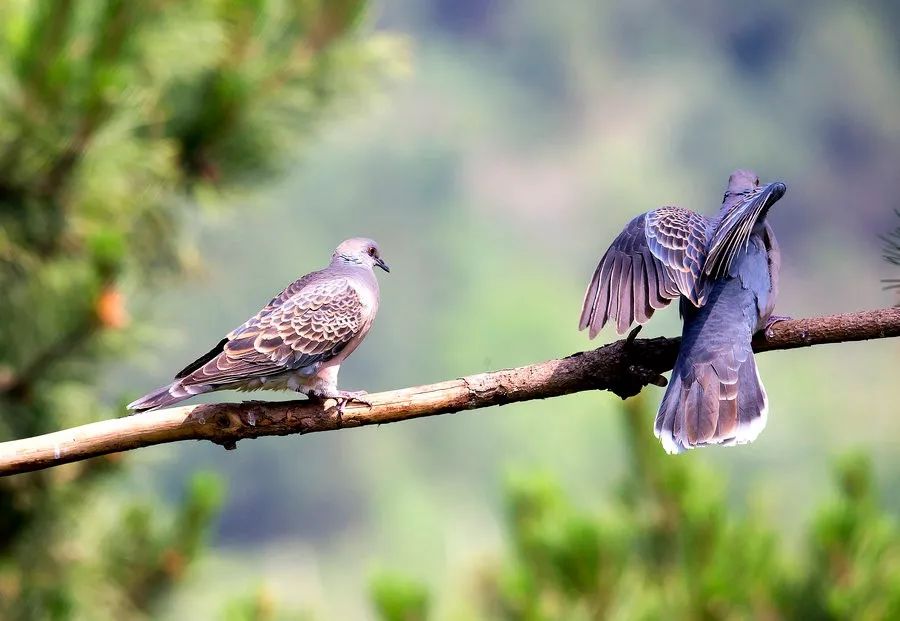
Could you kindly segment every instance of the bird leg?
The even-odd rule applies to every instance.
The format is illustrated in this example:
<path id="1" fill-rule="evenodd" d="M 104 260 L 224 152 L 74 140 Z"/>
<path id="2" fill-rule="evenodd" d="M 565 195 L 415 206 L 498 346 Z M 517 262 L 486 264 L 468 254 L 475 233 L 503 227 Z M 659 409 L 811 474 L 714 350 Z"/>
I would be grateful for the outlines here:
<path id="1" fill-rule="evenodd" d="M 766 338 L 772 338 L 774 335 L 772 328 L 776 323 L 793 319 L 789 316 L 770 315 L 765 324 L 763 330 L 765 334 Z"/>

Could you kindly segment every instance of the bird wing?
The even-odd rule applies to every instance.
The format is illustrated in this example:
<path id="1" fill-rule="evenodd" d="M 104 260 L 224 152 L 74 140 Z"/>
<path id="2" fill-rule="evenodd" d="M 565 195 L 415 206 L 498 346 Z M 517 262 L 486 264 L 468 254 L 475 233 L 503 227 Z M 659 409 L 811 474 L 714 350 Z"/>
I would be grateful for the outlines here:
<path id="1" fill-rule="evenodd" d="M 733 204 L 723 209 L 711 238 L 706 261 L 703 270 L 704 274 L 714 279 L 728 274 L 734 260 L 741 251 L 745 250 L 756 222 L 776 202 L 782 197 L 786 189 L 783 183 L 777 182 L 748 192 Z"/>
<path id="2" fill-rule="evenodd" d="M 334 358 L 356 336 L 364 329 L 367 323 L 367 310 L 356 289 L 347 278 L 314 278 L 306 277 L 288 287 L 255 316 L 233 331 L 213 350 L 187 367 L 177 376 L 185 386 L 196 384 L 229 384 L 252 378 L 305 367 Z"/>
<path id="3" fill-rule="evenodd" d="M 702 267 L 704 262 L 708 225 L 706 218 L 689 210 L 676 207 L 663 207 L 638 216 L 630 221 L 600 260 L 585 294 L 579 329 L 590 327 L 590 338 L 594 337 L 608 321 L 615 321 L 618 333 L 623 334 L 633 322 L 644 324 L 656 310 L 664 307 L 682 294 L 696 306 L 701 306 L 705 300 L 704 283 L 702 279 Z"/>

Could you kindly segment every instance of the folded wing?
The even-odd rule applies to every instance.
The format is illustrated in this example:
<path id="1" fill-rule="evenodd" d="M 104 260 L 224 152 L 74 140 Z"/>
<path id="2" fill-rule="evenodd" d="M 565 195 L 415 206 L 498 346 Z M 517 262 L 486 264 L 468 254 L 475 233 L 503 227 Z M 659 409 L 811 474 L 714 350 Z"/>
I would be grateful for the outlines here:
<path id="1" fill-rule="evenodd" d="M 705 300 L 704 281 L 702 275 L 709 224 L 704 217 L 689 210 L 675 207 L 663 207 L 638 216 L 629 222 L 601 259 L 594 273 L 585 295 L 579 329 L 589 328 L 590 337 L 594 338 L 607 322 L 615 322 L 618 334 L 624 334 L 632 323 L 644 324 L 656 310 L 662 308 L 682 294 L 696 306 L 701 306 Z"/>
<path id="2" fill-rule="evenodd" d="M 184 386 L 196 384 L 235 384 L 247 379 L 307 367 L 333 358 L 363 329 L 366 322 L 365 309 L 354 287 L 345 278 L 317 280 L 304 279 L 289 287 L 254 317 L 228 335 L 219 346 L 176 375 Z"/>

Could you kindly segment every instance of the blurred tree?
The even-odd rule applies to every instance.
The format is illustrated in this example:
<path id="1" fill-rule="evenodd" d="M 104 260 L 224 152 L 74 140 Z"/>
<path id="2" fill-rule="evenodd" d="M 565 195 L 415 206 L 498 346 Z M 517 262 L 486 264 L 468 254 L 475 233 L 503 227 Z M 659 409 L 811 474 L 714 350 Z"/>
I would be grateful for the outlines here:
<path id="1" fill-rule="evenodd" d="M 190 247 L 178 231 L 197 202 L 212 202 L 222 192 L 256 187 L 284 164 L 287 156 L 302 146 L 331 103 L 383 76 L 395 51 L 387 38 L 356 34 L 365 0 L 224 0 L 131 2 L 127 0 L 64 0 L 60 2 L 17 0 L 0 4 L 0 290 L 0 440 L 22 437 L 120 414 L 119 409 L 101 401 L 93 382 L 100 364 L 125 356 L 140 333 L 125 311 L 125 292 L 182 273 L 190 264 Z M 218 481 L 206 475 L 195 480 L 170 523 L 150 505 L 125 506 L 112 486 L 122 460 L 113 458 L 0 481 L 0 617 L 4 619 L 141 619 L 182 576 L 186 565 L 195 557 L 221 497 Z"/>
<path id="2" fill-rule="evenodd" d="M 606 619 L 885 619 L 900 616 L 900 529 L 877 501 L 869 460 L 856 454 L 839 462 L 835 470 L 838 498 L 820 509 L 799 559 L 788 559 L 788 549 L 780 546 L 771 528 L 754 509 L 737 508 L 726 499 L 721 479 L 689 457 L 674 459 L 664 454 L 646 428 L 646 411 L 639 397 L 626 401 L 622 409 L 631 462 L 617 498 L 600 515 L 574 508 L 552 480 L 536 474 L 511 477 L 507 494 L 507 522 L 511 553 L 497 566 L 477 571 L 476 588 L 479 607 L 473 618 L 536 621 Z M 398 605 L 388 609 L 377 595 L 374 606 L 384 621 L 425 616 L 397 616 Z"/>

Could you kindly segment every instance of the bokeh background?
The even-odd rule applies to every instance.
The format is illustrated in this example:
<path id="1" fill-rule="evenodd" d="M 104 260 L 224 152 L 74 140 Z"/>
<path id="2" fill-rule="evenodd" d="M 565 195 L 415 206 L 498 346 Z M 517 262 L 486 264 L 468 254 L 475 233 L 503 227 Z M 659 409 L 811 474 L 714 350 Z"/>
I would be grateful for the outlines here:
<path id="1" fill-rule="evenodd" d="M 897 270 L 883 259 L 884 237 L 897 226 L 900 145 L 900 11 L 892 1 L 761 3 L 420 0 L 321 3 L 260 0 L 182 3 L 66 2 L 64 8 L 19 0 L 0 8 L 3 52 L 0 56 L 0 251 L 4 282 L 0 435 L 12 438 L 120 413 L 122 404 L 164 382 L 299 275 L 324 265 L 339 240 L 361 234 L 377 239 L 393 272 L 381 277 L 381 312 L 366 342 L 342 368 L 342 387 L 376 392 L 566 355 L 616 338 L 608 328 L 594 344 L 576 330 L 583 288 L 605 247 L 632 215 L 669 203 L 713 213 L 731 169 L 747 167 L 790 188 L 770 216 L 785 255 L 778 313 L 798 317 L 889 306 L 898 300 L 882 286 Z M 625 410 L 614 394 L 586 394 L 366 429 L 240 442 L 236 453 L 199 442 L 143 449 L 124 458 L 5 481 L 0 504 L 0 594 L 10 618 L 263 618 L 274 609 L 325 620 L 389 618 L 390 598 L 426 598 L 433 618 L 595 618 L 599 609 L 550 603 L 542 616 L 480 608 L 478 577 L 505 563 L 516 495 L 539 480 L 589 515 L 608 511 L 636 466 L 629 421 L 652 440 L 652 416 L 663 390 L 649 386 L 638 409 Z M 772 404 L 768 428 L 754 445 L 651 462 L 661 471 L 696 467 L 716 481 L 691 493 L 715 495 L 721 510 L 766 527 L 786 555 L 803 548 L 822 505 L 835 497 L 831 466 L 841 454 L 858 449 L 874 466 L 880 525 L 900 508 L 899 344 L 886 340 L 765 354 L 757 360 Z M 656 315 L 643 335 L 678 334 L 677 310 Z M 878 578 L 896 592 L 900 574 L 895 547 Z M 417 585 L 391 584 L 384 572 L 411 578 Z M 640 618 L 638 611 L 619 607 L 618 618 Z"/>

